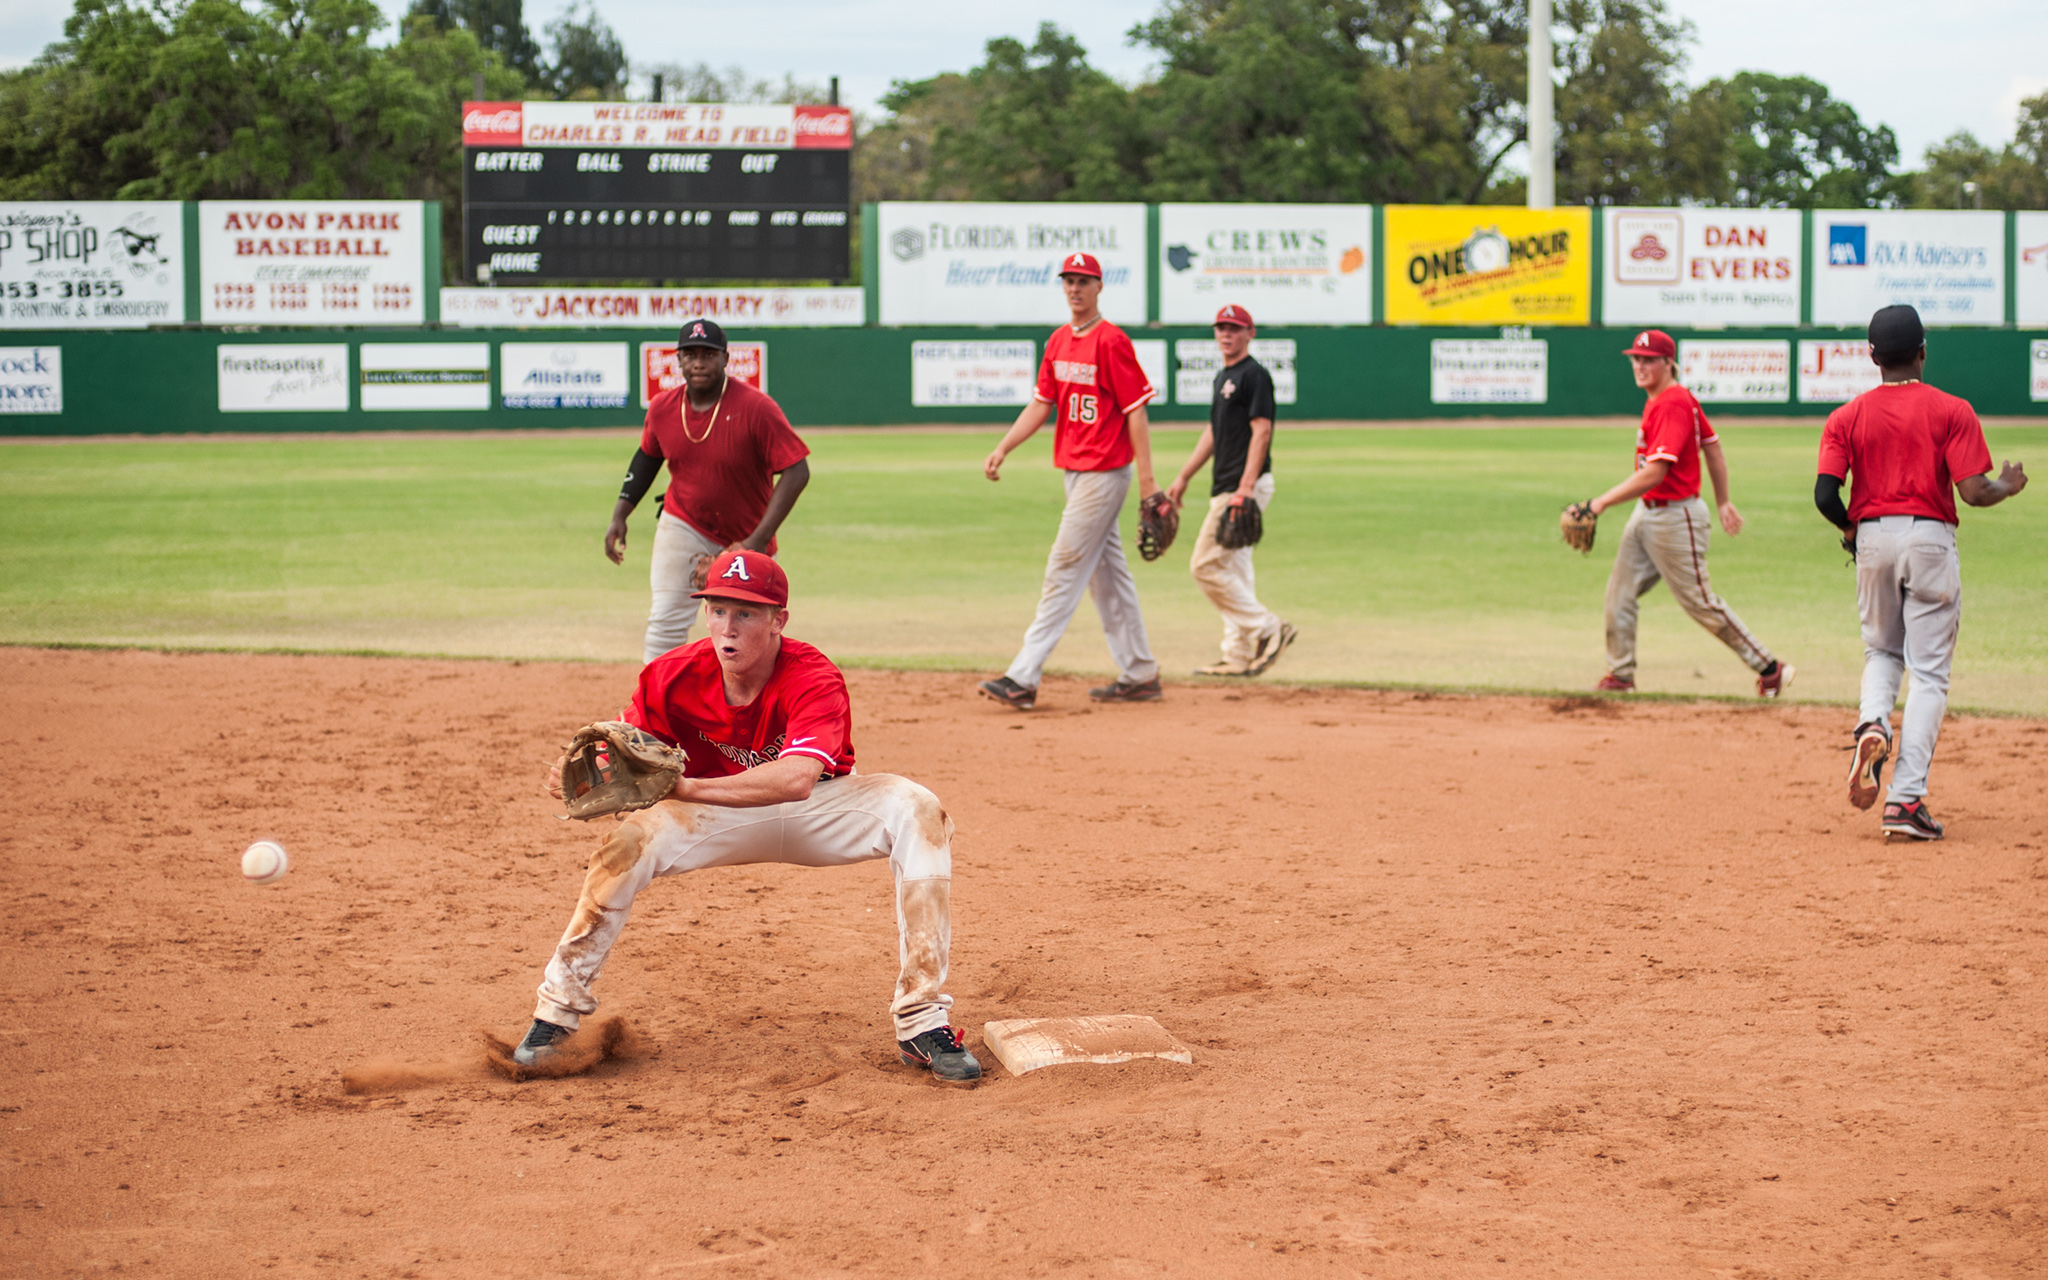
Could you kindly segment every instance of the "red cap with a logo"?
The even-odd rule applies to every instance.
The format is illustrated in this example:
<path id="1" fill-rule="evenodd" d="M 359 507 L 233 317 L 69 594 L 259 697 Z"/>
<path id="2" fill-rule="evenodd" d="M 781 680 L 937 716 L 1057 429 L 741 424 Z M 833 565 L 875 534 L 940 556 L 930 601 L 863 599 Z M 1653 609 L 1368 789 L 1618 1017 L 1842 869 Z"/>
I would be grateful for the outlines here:
<path id="1" fill-rule="evenodd" d="M 1250 313 L 1243 308 L 1233 305 L 1225 305 L 1217 312 L 1213 325 L 1218 326 L 1230 325 L 1248 328 L 1256 327 Z"/>
<path id="2" fill-rule="evenodd" d="M 725 552 L 715 559 L 707 572 L 703 589 L 692 593 L 694 598 L 733 599 L 786 607 L 789 596 L 788 580 L 784 571 L 770 556 L 760 552 L 736 548 Z"/>
<path id="3" fill-rule="evenodd" d="M 1633 345 L 1625 351 L 1625 355 L 1676 359 L 1676 346 L 1674 340 L 1664 331 L 1651 329 L 1639 332 L 1634 339 Z"/>
<path id="4" fill-rule="evenodd" d="M 1069 255 L 1062 260 L 1059 270 L 1061 276 L 1073 275 L 1102 278 L 1102 271 L 1098 261 L 1093 255 L 1078 252 Z"/>

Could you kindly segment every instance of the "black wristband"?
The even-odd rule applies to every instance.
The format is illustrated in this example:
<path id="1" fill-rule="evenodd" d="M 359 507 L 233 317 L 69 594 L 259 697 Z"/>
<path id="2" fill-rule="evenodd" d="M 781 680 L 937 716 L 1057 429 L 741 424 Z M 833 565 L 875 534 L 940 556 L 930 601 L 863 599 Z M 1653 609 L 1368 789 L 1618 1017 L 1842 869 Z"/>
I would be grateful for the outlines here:
<path id="1" fill-rule="evenodd" d="M 636 507 L 644 497 L 658 476 L 662 460 L 636 448 L 628 468 L 619 497 L 631 507 Z"/>

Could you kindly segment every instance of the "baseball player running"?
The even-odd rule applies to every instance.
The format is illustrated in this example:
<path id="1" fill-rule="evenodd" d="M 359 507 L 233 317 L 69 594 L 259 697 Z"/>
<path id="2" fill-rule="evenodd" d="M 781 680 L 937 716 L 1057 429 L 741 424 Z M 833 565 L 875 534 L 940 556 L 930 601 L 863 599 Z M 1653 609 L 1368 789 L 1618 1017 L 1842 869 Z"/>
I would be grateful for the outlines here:
<path id="1" fill-rule="evenodd" d="M 1849 790 L 1851 804 L 1864 810 L 1874 805 L 1892 746 L 1891 716 L 1903 674 L 1912 676 L 1902 719 L 1899 758 L 1880 818 L 1885 836 L 1938 841 L 1945 833 L 1925 802 L 1931 762 L 1946 707 L 1950 668 L 1959 628 L 1961 583 L 1954 494 L 1975 507 L 1990 507 L 2023 490 L 2027 481 L 2022 464 L 2009 462 L 1991 479 L 1992 459 L 1980 422 L 1969 403 L 1921 381 L 1927 354 L 1924 328 L 1915 308 L 1898 304 L 1876 311 L 1867 329 L 1871 355 L 1882 371 L 1882 383 L 1834 411 L 1826 421 L 1819 451 L 1814 505 L 1842 534 L 1856 564 L 1858 605 L 1866 654 Z M 1853 477 L 1850 501 L 1844 508 L 1840 487 Z"/>
<path id="2" fill-rule="evenodd" d="M 1047 566 L 1037 613 L 1008 672 L 978 686 L 984 695 L 1019 710 L 1033 708 L 1047 658 L 1065 632 L 1085 590 L 1091 590 L 1119 676 L 1111 685 L 1090 689 L 1090 698 L 1106 702 L 1152 701 L 1162 698 L 1157 662 L 1151 653 L 1132 574 L 1121 543 L 1118 520 L 1135 471 L 1141 496 L 1155 496 L 1147 405 L 1155 394 L 1124 331 L 1100 315 L 1101 267 L 1094 256 L 1078 252 L 1063 260 L 1060 278 L 1072 318 L 1048 338 L 1034 397 L 983 464 L 987 479 L 998 482 L 1004 459 L 1054 417 L 1054 463 L 1065 472 L 1066 504 Z"/>
<path id="3" fill-rule="evenodd" d="M 808 450 L 774 400 L 750 385 L 727 377 L 728 339 L 717 322 L 699 318 L 683 324 L 676 351 L 683 384 L 652 399 L 640 443 L 633 456 L 605 536 L 605 554 L 616 564 L 623 564 L 628 531 L 626 521 L 651 486 L 665 459 L 671 476 L 658 519 L 650 561 L 651 607 L 644 639 L 645 662 L 685 643 L 698 609 L 693 595 L 710 563 L 723 550 L 734 547 L 773 554 L 778 531 L 809 480 Z"/>
<path id="4" fill-rule="evenodd" d="M 708 638 L 664 654 L 642 670 L 626 721 L 687 753 L 687 763 L 668 798 L 626 815 L 593 854 L 575 912 L 544 972 L 533 1024 L 512 1057 L 525 1066 L 544 1061 L 598 1004 L 591 991 L 639 893 L 656 878 L 711 867 L 775 861 L 822 868 L 887 857 L 892 861 L 899 932 L 899 974 L 890 1008 L 901 1058 L 947 1081 L 974 1081 L 981 1067 L 948 1024 L 952 998 L 943 992 L 949 962 L 951 842 L 954 824 L 929 789 L 900 776 L 855 773 L 849 698 L 841 672 L 821 651 L 786 636 L 788 579 L 771 557 L 735 549 L 717 557 L 702 591 Z M 548 771 L 547 788 L 560 799 L 565 756 Z"/>
<path id="5" fill-rule="evenodd" d="M 1756 689 L 1761 698 L 1777 698 L 1791 682 L 1795 668 L 1774 658 L 1710 587 L 1706 560 L 1711 518 L 1699 491 L 1702 458 L 1712 480 L 1721 525 L 1731 537 L 1742 530 L 1744 519 L 1729 498 L 1728 474 L 1721 446 L 1697 399 L 1676 380 L 1676 343 L 1662 330 L 1641 331 L 1625 354 L 1631 359 L 1636 384 L 1647 396 L 1637 439 L 1633 475 L 1577 508 L 1593 515 L 1631 499 L 1641 499 L 1624 528 L 1606 591 L 1605 607 L 1608 672 L 1594 688 L 1627 693 L 1635 689 L 1638 600 L 1662 579 L 1687 614 L 1730 648 L 1757 674 Z"/>
<path id="6" fill-rule="evenodd" d="M 1296 637 L 1296 629 L 1262 605 L 1255 594 L 1252 546 L 1226 547 L 1217 535 L 1229 509 L 1252 503 L 1262 512 L 1270 509 L 1275 486 L 1271 468 L 1271 447 L 1275 418 L 1275 397 L 1272 375 L 1248 350 L 1257 328 L 1245 309 L 1228 304 L 1217 312 L 1213 326 L 1223 363 L 1212 383 L 1211 419 L 1167 494 L 1179 508 L 1194 475 L 1213 457 L 1211 500 L 1189 563 L 1192 576 L 1223 617 L 1222 658 L 1196 671 L 1199 675 L 1256 676 L 1267 672 Z"/>

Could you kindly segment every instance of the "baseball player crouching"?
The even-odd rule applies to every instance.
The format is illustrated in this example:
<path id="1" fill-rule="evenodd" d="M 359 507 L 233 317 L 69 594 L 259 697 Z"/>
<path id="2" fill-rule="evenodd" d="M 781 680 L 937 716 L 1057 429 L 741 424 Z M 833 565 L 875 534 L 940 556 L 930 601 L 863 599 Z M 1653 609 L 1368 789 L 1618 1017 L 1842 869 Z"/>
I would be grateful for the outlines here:
<path id="1" fill-rule="evenodd" d="M 1197 675 L 1256 676 L 1267 672 L 1296 638 L 1296 629 L 1264 606 L 1256 597 L 1252 545 L 1227 545 L 1218 533 L 1231 509 L 1253 503 L 1259 513 L 1270 509 L 1275 489 L 1271 459 L 1276 402 L 1272 375 L 1248 350 L 1256 331 L 1251 315 L 1241 307 L 1226 305 L 1217 312 L 1213 326 L 1223 365 L 1213 379 L 1211 420 L 1167 494 L 1177 508 L 1181 505 L 1192 478 L 1213 457 L 1211 501 L 1191 555 L 1190 573 L 1222 616 L 1223 635 L 1221 660 L 1196 670 Z"/>
<path id="2" fill-rule="evenodd" d="M 598 1006 L 591 990 L 639 895 L 655 878 L 713 867 L 775 861 L 822 868 L 887 857 L 892 863 L 899 930 L 899 975 L 890 1009 L 900 1056 L 946 1081 L 975 1081 L 982 1069 L 949 1024 L 950 875 L 953 823 L 931 791 L 901 776 L 855 773 L 849 698 L 842 674 L 821 651 L 783 635 L 789 615 L 787 575 L 769 556 L 749 551 L 727 551 L 713 563 L 702 591 L 708 637 L 664 654 L 643 668 L 626 721 L 687 753 L 687 763 L 668 798 L 626 815 L 593 854 L 575 912 L 544 972 L 533 1024 L 512 1057 L 526 1066 L 542 1062 Z M 547 789 L 560 799 L 565 756 L 548 771 Z"/>
<path id="3" fill-rule="evenodd" d="M 1891 716 L 1903 675 L 1912 676 L 1902 719 L 1899 757 L 1880 823 L 1886 836 L 1938 841 L 1945 832 L 1925 803 L 1930 767 L 1946 706 L 1951 662 L 1959 630 L 1961 585 L 1954 494 L 1975 507 L 1990 507 L 2023 490 L 2027 481 L 2022 464 L 2006 463 L 1995 480 L 1989 476 L 1993 460 L 1980 423 L 1969 403 L 1921 381 L 1927 354 L 1924 328 L 1916 309 L 1899 304 L 1876 311 L 1867 330 L 1872 360 L 1882 368 L 1882 383 L 1834 411 L 1825 424 L 1819 454 L 1814 504 L 1842 533 L 1856 563 L 1858 608 L 1866 654 L 1848 795 L 1857 809 L 1874 805 L 1892 743 Z M 1853 477 L 1851 497 L 1845 509 L 1840 487 Z"/>

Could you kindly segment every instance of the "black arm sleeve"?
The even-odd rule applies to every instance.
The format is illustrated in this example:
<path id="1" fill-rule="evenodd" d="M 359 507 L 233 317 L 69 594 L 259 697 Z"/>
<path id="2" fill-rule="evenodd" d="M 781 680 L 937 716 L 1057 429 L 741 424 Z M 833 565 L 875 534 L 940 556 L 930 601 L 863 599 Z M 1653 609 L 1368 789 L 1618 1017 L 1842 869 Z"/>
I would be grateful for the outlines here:
<path id="1" fill-rule="evenodd" d="M 1848 529 L 1849 518 L 1840 493 L 1844 478 L 1823 473 L 1817 476 L 1814 494 L 1814 503 L 1820 514 L 1838 529 Z"/>
<path id="2" fill-rule="evenodd" d="M 651 456 L 637 447 L 625 476 L 619 498 L 634 507 L 638 505 L 658 476 L 663 459 Z"/>

